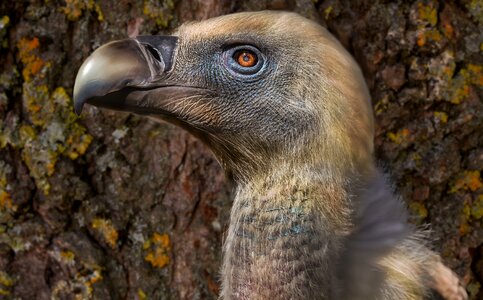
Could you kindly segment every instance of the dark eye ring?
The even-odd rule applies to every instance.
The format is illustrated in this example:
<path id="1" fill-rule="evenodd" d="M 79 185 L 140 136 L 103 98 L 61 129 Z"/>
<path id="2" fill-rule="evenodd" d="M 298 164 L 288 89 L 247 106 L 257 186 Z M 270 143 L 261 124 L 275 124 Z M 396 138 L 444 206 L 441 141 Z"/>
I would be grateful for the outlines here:
<path id="1" fill-rule="evenodd" d="M 230 48 L 224 52 L 224 60 L 225 64 L 230 71 L 235 73 L 238 75 L 253 75 L 259 72 L 262 68 L 264 64 L 264 58 L 261 52 L 257 48 L 250 45 L 241 45 Z"/>

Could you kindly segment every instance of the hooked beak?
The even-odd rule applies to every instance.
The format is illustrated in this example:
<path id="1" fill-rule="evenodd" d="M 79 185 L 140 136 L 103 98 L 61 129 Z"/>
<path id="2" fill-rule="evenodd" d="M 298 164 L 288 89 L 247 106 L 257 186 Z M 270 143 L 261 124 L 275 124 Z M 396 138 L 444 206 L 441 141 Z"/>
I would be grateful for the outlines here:
<path id="1" fill-rule="evenodd" d="M 82 65 L 76 77 L 74 88 L 74 109 L 76 113 L 80 114 L 85 103 L 115 110 L 128 111 L 140 114 L 170 114 L 167 104 L 194 94 L 200 94 L 202 89 L 174 84 L 168 84 L 166 80 L 167 74 L 173 69 L 176 50 L 178 43 L 178 38 L 173 36 L 140 36 L 135 38 L 110 42 L 100 47 L 89 56 Z"/>

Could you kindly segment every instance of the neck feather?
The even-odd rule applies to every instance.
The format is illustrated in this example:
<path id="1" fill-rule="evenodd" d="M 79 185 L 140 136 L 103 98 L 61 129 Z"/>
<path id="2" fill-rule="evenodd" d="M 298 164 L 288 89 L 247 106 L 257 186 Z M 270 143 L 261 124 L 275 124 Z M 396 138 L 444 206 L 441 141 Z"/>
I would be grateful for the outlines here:
<path id="1" fill-rule="evenodd" d="M 268 176 L 238 185 L 237 191 L 231 214 L 228 235 L 224 245 L 223 280 L 222 296 L 226 299 L 269 299 L 275 296 L 280 299 L 303 298 L 320 298 L 324 291 L 329 291 L 334 275 L 329 272 L 335 269 L 333 265 L 335 260 L 327 257 L 335 258 L 342 237 L 347 234 L 349 225 L 349 212 L 346 193 L 341 183 L 333 177 L 323 179 L 319 173 L 291 169 L 283 173 L 282 168 Z"/>

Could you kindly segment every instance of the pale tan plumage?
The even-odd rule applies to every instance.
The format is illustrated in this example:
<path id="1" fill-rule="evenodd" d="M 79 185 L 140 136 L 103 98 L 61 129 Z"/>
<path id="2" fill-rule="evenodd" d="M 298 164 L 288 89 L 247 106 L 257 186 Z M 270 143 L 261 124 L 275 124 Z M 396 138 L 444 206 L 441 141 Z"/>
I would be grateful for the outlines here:
<path id="1" fill-rule="evenodd" d="M 228 173 L 237 183 L 236 194 L 224 247 L 221 298 L 229 299 L 422 299 L 431 287 L 436 288 L 447 299 L 465 299 L 465 294 L 452 272 L 441 264 L 438 255 L 428 250 L 418 235 L 405 225 L 404 210 L 375 166 L 373 143 L 374 129 L 370 96 L 359 68 L 350 55 L 329 32 L 315 23 L 292 13 L 259 12 L 236 14 L 183 25 L 175 33 L 177 44 L 170 43 L 175 53 L 159 60 L 174 61 L 172 68 L 164 67 L 162 73 L 148 76 L 142 84 L 120 87 L 96 74 L 95 79 L 103 85 L 89 86 L 91 75 L 81 71 L 76 82 L 76 108 L 87 101 L 96 105 L 148 114 L 153 118 L 170 121 L 189 130 L 211 147 Z M 225 54 L 237 46 L 255 53 L 263 64 L 259 70 L 246 73 L 236 73 L 240 68 L 229 64 L 233 57 Z M 442 278 L 451 283 L 451 288 L 441 287 Z M 155 45 L 141 42 L 141 49 Z M 89 60 L 103 59 L 95 54 Z M 116 105 L 114 95 L 122 100 Z"/>

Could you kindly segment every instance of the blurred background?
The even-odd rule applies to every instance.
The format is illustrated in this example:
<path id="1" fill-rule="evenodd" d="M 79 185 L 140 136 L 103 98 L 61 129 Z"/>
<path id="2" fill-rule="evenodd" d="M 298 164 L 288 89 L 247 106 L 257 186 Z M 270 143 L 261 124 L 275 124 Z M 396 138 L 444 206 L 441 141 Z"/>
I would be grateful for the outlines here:
<path id="1" fill-rule="evenodd" d="M 483 167 L 483 104 L 481 99 L 483 82 L 483 2 L 479 0 L 456 1 L 310 0 L 145 0 L 95 1 L 91 0 L 41 1 L 0 1 L 0 299 L 218 299 L 222 240 L 231 204 L 230 187 L 214 157 L 206 147 L 182 130 L 166 124 L 158 124 L 138 116 L 101 110 L 88 105 L 80 118 L 73 113 L 72 90 L 76 73 L 84 59 L 96 48 L 109 41 L 139 35 L 168 33 L 182 23 L 240 11 L 272 9 L 294 11 L 327 27 L 355 57 L 362 68 L 371 91 L 377 124 L 375 144 L 381 165 L 392 177 L 395 187 L 405 200 L 412 214 L 411 222 L 423 226 L 431 224 L 434 248 L 466 284 L 471 299 L 482 299 L 483 255 L 483 185 L 481 175 Z"/>

